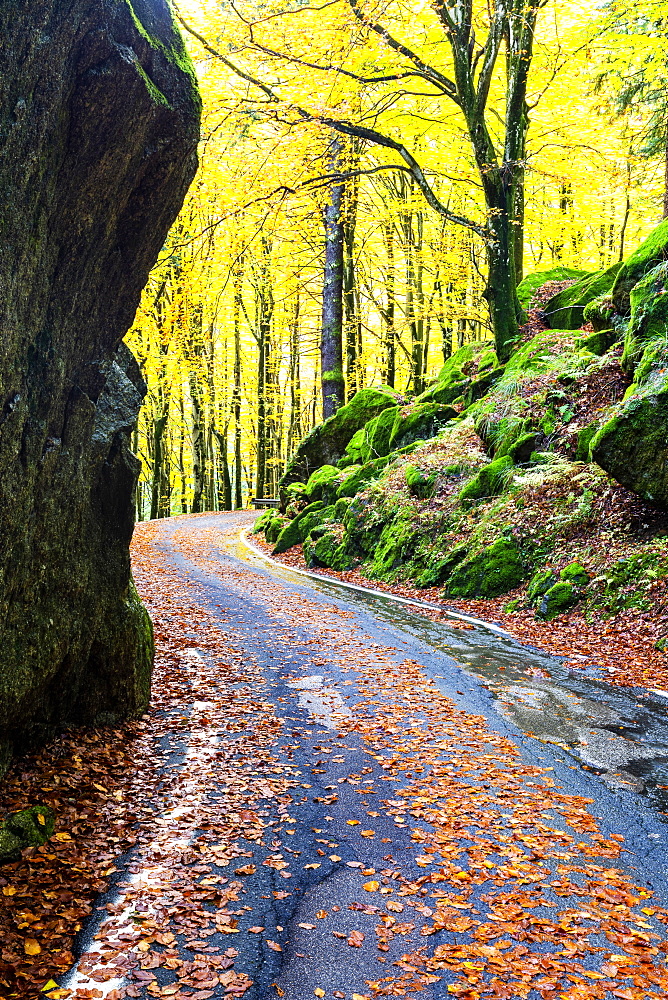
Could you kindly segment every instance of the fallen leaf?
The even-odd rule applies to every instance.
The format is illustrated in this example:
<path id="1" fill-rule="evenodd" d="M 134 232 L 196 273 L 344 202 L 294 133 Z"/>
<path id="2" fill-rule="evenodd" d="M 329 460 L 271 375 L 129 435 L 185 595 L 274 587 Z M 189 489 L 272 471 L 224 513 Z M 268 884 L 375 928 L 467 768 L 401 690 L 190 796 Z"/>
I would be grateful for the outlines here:
<path id="1" fill-rule="evenodd" d="M 347 942 L 349 946 L 359 948 L 365 939 L 365 934 L 358 930 L 352 930 L 347 938 Z"/>
<path id="2" fill-rule="evenodd" d="M 266 940 L 267 947 L 276 952 L 282 952 L 282 946 L 278 943 L 272 940 Z"/>
<path id="3" fill-rule="evenodd" d="M 26 954 L 32 956 L 40 954 L 42 949 L 40 945 L 36 939 L 32 938 L 26 938 L 24 941 L 24 950 Z"/>

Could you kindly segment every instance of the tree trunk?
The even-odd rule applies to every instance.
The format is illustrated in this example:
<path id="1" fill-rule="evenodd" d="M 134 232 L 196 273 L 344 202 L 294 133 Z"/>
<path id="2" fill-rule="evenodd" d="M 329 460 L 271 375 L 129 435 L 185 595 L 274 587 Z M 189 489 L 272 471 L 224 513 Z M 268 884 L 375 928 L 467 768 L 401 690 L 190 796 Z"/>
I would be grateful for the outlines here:
<path id="1" fill-rule="evenodd" d="M 235 428 L 234 432 L 235 494 L 235 509 L 241 509 L 243 505 L 242 480 L 242 439 L 241 406 L 242 395 L 241 380 L 241 322 L 244 258 L 240 254 L 234 268 L 234 294 L 233 317 L 234 339 L 234 376 L 233 405 Z"/>
<path id="2" fill-rule="evenodd" d="M 384 238 L 387 260 L 387 268 L 385 278 L 385 286 L 386 306 L 384 318 L 385 325 L 384 348 L 385 374 L 384 383 L 394 389 L 396 374 L 396 340 L 395 317 L 396 301 L 395 280 L 396 282 L 394 255 L 394 227 L 390 221 L 384 228 Z"/>
<path id="3" fill-rule="evenodd" d="M 163 484 L 163 466 L 164 462 L 163 447 L 163 437 L 168 419 L 168 409 L 166 405 L 160 417 L 156 418 L 154 425 L 153 438 L 153 468 L 151 502 L 151 519 L 156 519 L 160 516 L 161 506 L 161 491 Z"/>
<path id="4" fill-rule="evenodd" d="M 325 258 L 323 292 L 321 345 L 321 377 L 323 412 L 323 419 L 328 420 L 345 401 L 345 383 L 343 369 L 343 351 L 342 347 L 343 325 L 344 228 L 342 206 L 345 186 L 341 183 L 334 183 L 330 186 L 329 199 L 324 212 L 325 242 Z M 331 143 L 329 157 L 330 169 L 335 172 L 341 168 L 342 141 L 336 137 Z"/>
<path id="5" fill-rule="evenodd" d="M 203 510 L 202 501 L 205 485 L 205 469 L 206 463 L 205 444 L 204 414 L 200 395 L 200 391 L 194 379 L 191 379 L 190 388 L 192 411 L 192 454 L 193 484 L 194 488 L 191 513 L 199 513 Z"/>

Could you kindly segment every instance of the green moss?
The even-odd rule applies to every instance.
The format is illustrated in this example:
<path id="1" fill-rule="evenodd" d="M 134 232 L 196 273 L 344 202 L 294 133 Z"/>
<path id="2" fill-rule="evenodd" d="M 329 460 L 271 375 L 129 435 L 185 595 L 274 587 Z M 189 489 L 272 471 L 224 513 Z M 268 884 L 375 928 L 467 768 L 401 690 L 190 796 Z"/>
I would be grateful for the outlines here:
<path id="1" fill-rule="evenodd" d="M 664 344 L 668 344 L 668 263 L 664 262 L 653 269 L 633 287 L 630 293 L 630 306 L 631 314 L 625 344 L 622 366 L 625 370 L 633 372 L 637 366 L 648 343 L 657 340 Z"/>
<path id="2" fill-rule="evenodd" d="M 267 510 L 259 517 L 255 521 L 252 529 L 252 533 L 257 534 L 264 531 L 276 513 L 272 510 Z"/>
<path id="3" fill-rule="evenodd" d="M 514 539 L 504 537 L 468 556 L 453 572 L 445 588 L 448 595 L 455 597 L 496 597 L 513 589 L 521 583 L 525 575 L 520 551 Z"/>
<path id="4" fill-rule="evenodd" d="M 287 521 L 285 517 L 279 515 L 274 512 L 271 518 L 264 528 L 265 538 L 268 543 L 275 543 L 282 530 L 286 525 Z"/>
<path id="5" fill-rule="evenodd" d="M 450 576 L 454 570 L 466 557 L 468 551 L 466 546 L 460 545 L 455 547 L 446 555 L 439 558 L 429 560 L 426 568 L 417 576 L 415 583 L 417 587 L 424 588 L 442 585 Z"/>
<path id="6" fill-rule="evenodd" d="M 306 485 L 305 494 L 310 502 L 324 500 L 328 503 L 335 499 L 337 490 L 345 478 L 345 472 L 331 465 L 323 465 L 311 475 Z"/>
<path id="7" fill-rule="evenodd" d="M 412 495 L 420 499 L 427 499 L 433 496 L 435 488 L 436 476 L 436 471 L 426 475 L 418 468 L 408 463 L 404 469 L 407 486 Z"/>
<path id="8" fill-rule="evenodd" d="M 568 582 L 578 587 L 585 587 L 588 583 L 590 578 L 589 574 L 579 562 L 573 561 L 560 571 L 560 578 L 564 581 Z"/>
<path id="9" fill-rule="evenodd" d="M 373 556 L 368 571 L 371 577 L 383 579 L 392 579 L 397 568 L 410 561 L 414 553 L 415 541 L 415 525 L 412 511 L 407 511 L 385 525 L 381 533 L 378 543 L 373 552 Z"/>
<path id="10" fill-rule="evenodd" d="M 536 292 L 547 283 L 574 279 L 579 280 L 589 276 L 591 272 L 558 266 L 544 271 L 535 272 L 526 276 L 518 286 L 517 293 L 520 304 L 525 311 L 528 309 Z"/>
<path id="11" fill-rule="evenodd" d="M 610 418 L 597 432 L 591 441 L 590 448 L 592 458 L 621 484 L 662 509 L 668 509 L 668 371 L 650 369 L 644 383 L 636 386 L 634 390 L 618 407 Z"/>
<path id="12" fill-rule="evenodd" d="M 427 440 L 436 436 L 449 421 L 457 417 L 459 413 L 451 407 L 437 403 L 428 403 L 411 408 L 407 411 L 398 410 L 391 433 L 389 441 L 389 446 L 393 451 L 404 447 L 419 440 Z"/>
<path id="13" fill-rule="evenodd" d="M 532 603 L 539 599 L 553 586 L 558 582 L 558 579 L 551 569 L 542 569 L 533 574 L 527 589 L 527 599 Z"/>
<path id="14" fill-rule="evenodd" d="M 325 520 L 326 516 L 326 504 L 322 501 L 318 501 L 308 506 L 294 519 L 283 528 L 278 536 L 272 554 L 281 554 L 296 545 L 302 543 L 313 527 Z"/>
<path id="15" fill-rule="evenodd" d="M 612 289 L 612 299 L 615 310 L 622 315 L 628 315 L 631 307 L 630 298 L 632 289 L 654 268 L 668 258 L 668 220 L 664 220 L 647 238 L 629 258 L 621 265 Z"/>
<path id="16" fill-rule="evenodd" d="M 532 453 L 534 452 L 540 439 L 538 434 L 534 432 L 521 433 L 514 443 L 509 446 L 507 451 L 507 455 L 514 464 L 527 464 L 530 462 Z"/>
<path id="17" fill-rule="evenodd" d="M 590 449 L 591 443 L 597 432 L 600 426 L 598 422 L 593 422 L 578 432 L 576 455 L 577 460 L 585 462 L 590 462 Z"/>
<path id="18" fill-rule="evenodd" d="M 572 607 L 580 600 L 580 591 L 570 583 L 562 580 L 553 585 L 541 598 L 537 608 L 537 616 L 545 620 L 551 620 Z"/>
<path id="19" fill-rule="evenodd" d="M 610 292 L 600 295 L 587 304 L 583 313 L 584 323 L 591 323 L 595 332 L 597 332 L 611 329 L 616 315 Z"/>
<path id="20" fill-rule="evenodd" d="M 360 467 L 353 467 L 346 470 L 347 475 L 337 490 L 337 497 L 352 497 L 372 482 L 378 479 L 387 466 L 398 457 L 395 451 L 387 456 L 375 460 Z"/>
<path id="21" fill-rule="evenodd" d="M 339 408 L 333 416 L 313 429 L 302 441 L 289 463 L 279 485 L 280 495 L 283 500 L 287 486 L 293 482 L 306 480 L 313 472 L 324 465 L 334 465 L 342 459 L 351 440 L 367 423 L 385 409 L 397 405 L 397 393 L 383 387 L 379 389 L 369 388 L 361 390 L 344 406 Z"/>
<path id="22" fill-rule="evenodd" d="M 615 341 L 616 337 L 615 331 L 611 329 L 607 329 L 594 332 L 580 339 L 577 346 L 582 349 L 586 350 L 597 356 L 602 356 L 608 351 Z"/>
<path id="23" fill-rule="evenodd" d="M 6 817 L 4 821 L 0 823 L 0 864 L 19 859 L 23 850 L 29 847 L 38 847 L 46 843 L 53 834 L 55 827 L 55 818 L 53 812 L 48 806 L 36 805 L 22 810 Z"/>
<path id="24" fill-rule="evenodd" d="M 126 4 L 138 33 L 155 49 L 163 54 L 169 62 L 188 76 L 197 88 L 197 80 L 195 70 L 191 59 L 170 6 L 169 10 L 171 23 L 167 41 L 149 27 L 153 16 L 150 8 L 146 10 L 147 4 L 141 0 L 125 0 Z"/>
<path id="25" fill-rule="evenodd" d="M 479 471 L 466 485 L 459 494 L 460 502 L 468 502 L 497 496 L 504 490 L 508 480 L 508 474 L 514 466 L 513 460 L 508 456 L 503 456 L 493 461 Z"/>
<path id="26" fill-rule="evenodd" d="M 330 529 L 324 531 L 316 538 L 313 533 L 304 541 L 304 554 L 307 564 L 311 567 L 327 567 L 339 571 L 350 569 L 355 563 L 348 552 L 340 531 Z"/>
<path id="27" fill-rule="evenodd" d="M 553 329 L 578 329 L 582 327 L 584 320 L 584 309 L 588 304 L 611 290 L 621 266 L 619 262 L 611 267 L 583 278 L 551 298 L 545 305 L 544 310 L 549 326 Z"/>
<path id="28" fill-rule="evenodd" d="M 389 407 L 366 424 L 363 430 L 363 437 L 359 447 L 359 452 L 362 462 L 367 462 L 386 455 L 390 452 L 390 439 L 395 420 L 399 412 L 399 407 Z"/>

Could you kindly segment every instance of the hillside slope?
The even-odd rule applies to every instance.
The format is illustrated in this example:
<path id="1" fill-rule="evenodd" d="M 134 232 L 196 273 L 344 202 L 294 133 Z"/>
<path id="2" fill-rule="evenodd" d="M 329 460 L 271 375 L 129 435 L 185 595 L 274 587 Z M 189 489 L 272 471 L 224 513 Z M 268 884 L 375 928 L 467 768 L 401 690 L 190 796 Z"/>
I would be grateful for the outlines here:
<path id="1" fill-rule="evenodd" d="M 665 297 L 668 250 L 668 223 L 662 223 L 625 263 L 595 274 L 563 278 L 563 269 L 528 277 L 519 291 L 530 307 L 522 342 L 507 365 L 500 366 L 490 343 L 469 343 L 450 358 L 431 387 L 416 399 L 405 400 L 389 389 L 362 390 L 351 403 L 304 440 L 282 483 L 283 513 L 267 512 L 256 524 L 277 555 L 301 545 L 306 564 L 410 589 L 421 589 L 450 602 L 487 600 L 494 613 L 542 622 L 616 622 L 618 629 L 642 633 L 644 644 L 664 648 L 668 631 L 664 607 L 668 569 L 668 308 Z M 363 419 L 370 405 L 374 416 Z"/>

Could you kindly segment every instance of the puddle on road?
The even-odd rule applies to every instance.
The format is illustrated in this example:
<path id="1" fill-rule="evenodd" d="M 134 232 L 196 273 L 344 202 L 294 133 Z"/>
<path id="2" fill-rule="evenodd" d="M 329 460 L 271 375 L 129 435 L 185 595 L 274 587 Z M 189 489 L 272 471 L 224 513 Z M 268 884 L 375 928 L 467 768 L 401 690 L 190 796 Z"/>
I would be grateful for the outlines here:
<path id="1" fill-rule="evenodd" d="M 588 661 L 582 670 L 565 668 L 562 661 L 478 627 L 464 628 L 449 626 L 447 617 L 437 623 L 388 598 L 348 590 L 331 580 L 309 578 L 308 585 L 330 597 L 335 596 L 364 609 L 451 658 L 468 673 L 477 678 L 493 694 L 496 711 L 526 733 L 562 748 L 583 765 L 597 772 L 609 787 L 645 794 L 654 808 L 668 815 L 668 694 L 614 688 L 603 681 L 604 671 Z M 268 564 L 238 540 L 225 539 L 227 551 L 242 561 L 266 570 Z M 306 580 L 286 567 L 279 567 L 274 573 L 290 582 L 304 585 Z M 436 673 L 433 678 L 444 694 L 454 694 Z"/>

